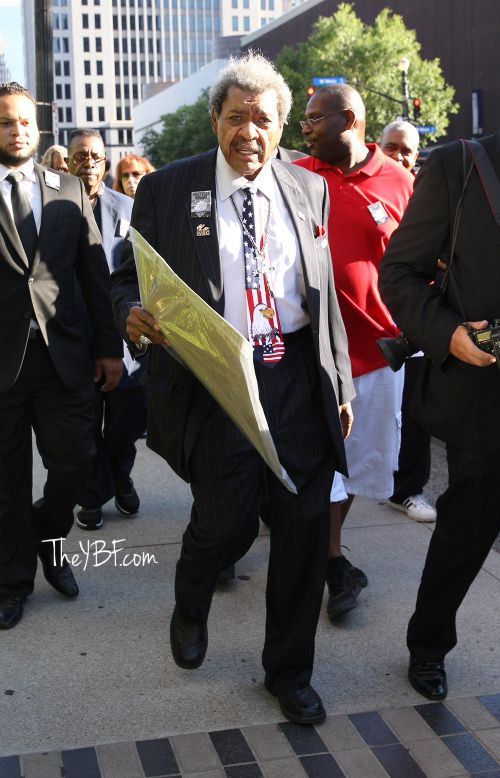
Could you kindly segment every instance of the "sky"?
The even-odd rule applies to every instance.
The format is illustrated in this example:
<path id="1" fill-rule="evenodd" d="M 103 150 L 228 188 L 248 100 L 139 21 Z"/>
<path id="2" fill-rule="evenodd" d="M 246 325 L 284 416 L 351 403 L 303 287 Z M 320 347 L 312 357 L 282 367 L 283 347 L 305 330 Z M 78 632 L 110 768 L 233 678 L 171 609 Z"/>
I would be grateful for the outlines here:
<path id="1" fill-rule="evenodd" d="M 10 70 L 12 79 L 24 84 L 25 80 L 21 6 L 21 0 L 0 0 L 0 44 L 5 52 L 7 65 Z"/>

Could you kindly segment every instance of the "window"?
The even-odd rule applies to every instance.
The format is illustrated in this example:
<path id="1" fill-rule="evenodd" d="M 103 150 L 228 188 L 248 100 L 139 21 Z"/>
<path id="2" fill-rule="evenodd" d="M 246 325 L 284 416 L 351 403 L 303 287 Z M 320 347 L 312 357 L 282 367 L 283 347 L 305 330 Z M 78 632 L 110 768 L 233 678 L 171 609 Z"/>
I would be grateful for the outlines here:
<path id="1" fill-rule="evenodd" d="M 55 76 L 61 76 L 61 62 L 59 61 L 55 61 L 54 66 L 54 70 Z"/>
<path id="2" fill-rule="evenodd" d="M 61 52 L 60 40 L 61 39 L 55 36 L 53 38 L 53 50 L 56 54 Z"/>
<path id="3" fill-rule="evenodd" d="M 83 51 L 87 53 L 90 52 L 90 41 L 89 37 L 84 37 L 83 40 Z"/>
<path id="4" fill-rule="evenodd" d="M 269 0 L 269 10 L 274 11 L 275 9 L 274 4 L 274 0 Z"/>
<path id="5" fill-rule="evenodd" d="M 119 40 L 118 38 L 114 38 L 114 51 L 115 53 L 119 53 Z"/>
<path id="6" fill-rule="evenodd" d="M 97 86 L 97 95 L 98 99 L 104 99 L 104 87 L 103 83 L 98 83 Z"/>
<path id="7" fill-rule="evenodd" d="M 102 52 L 102 38 L 100 37 L 96 37 L 95 40 L 95 46 L 96 52 Z"/>
<path id="8" fill-rule="evenodd" d="M 88 29 L 89 27 L 89 23 L 88 14 L 82 14 L 82 28 L 84 29 Z"/>
<path id="9" fill-rule="evenodd" d="M 89 106 L 87 106 L 86 109 L 86 118 L 87 122 L 93 122 L 93 108 Z"/>
<path id="10" fill-rule="evenodd" d="M 132 91 L 133 99 L 136 100 L 138 99 L 138 88 L 137 83 L 134 83 L 132 87 Z"/>
<path id="11" fill-rule="evenodd" d="M 61 29 L 64 30 L 68 30 L 68 15 L 66 14 L 61 14 Z"/>
<path id="12" fill-rule="evenodd" d="M 103 64 L 102 60 L 97 60 L 96 63 L 96 71 L 97 75 L 103 75 Z"/>
<path id="13" fill-rule="evenodd" d="M 86 83 L 85 86 L 85 96 L 87 99 L 91 99 L 92 97 L 92 85 L 88 83 Z"/>
<path id="14" fill-rule="evenodd" d="M 103 107 L 99 107 L 98 110 L 98 118 L 99 122 L 104 122 L 105 120 L 105 108 Z"/>
<path id="15" fill-rule="evenodd" d="M 250 30 L 250 17 L 246 16 L 243 19 L 243 29 L 245 32 L 249 32 Z"/>
<path id="16" fill-rule="evenodd" d="M 118 17 L 117 15 L 113 15 L 113 30 L 118 30 Z"/>
<path id="17" fill-rule="evenodd" d="M 137 76 L 137 63 L 135 59 L 133 59 L 131 65 L 131 72 L 132 76 Z"/>
<path id="18" fill-rule="evenodd" d="M 123 53 L 128 53 L 128 41 L 126 37 L 123 37 L 122 40 L 122 49 Z"/>
<path id="19" fill-rule="evenodd" d="M 66 110 L 66 122 L 68 123 L 72 123 L 72 109 L 71 107 L 67 107 Z"/>
<path id="20" fill-rule="evenodd" d="M 243 0 L 243 8 L 245 9 L 249 9 L 249 0 Z"/>
<path id="21" fill-rule="evenodd" d="M 59 30 L 60 28 L 60 19 L 59 14 L 54 14 L 53 19 L 53 26 L 54 30 Z"/>
<path id="22" fill-rule="evenodd" d="M 65 53 L 69 53 L 69 39 L 67 38 L 63 38 L 61 39 L 62 47 L 62 52 Z"/>
<path id="23" fill-rule="evenodd" d="M 238 30 L 238 18 L 237 16 L 233 16 L 232 19 L 232 30 L 233 32 L 237 32 Z"/>
<path id="24" fill-rule="evenodd" d="M 63 64 L 63 68 L 64 76 L 70 76 L 70 62 L 68 61 L 64 61 Z"/>
<path id="25" fill-rule="evenodd" d="M 65 99 L 67 100 L 71 100 L 71 85 L 69 84 L 65 84 L 64 89 Z"/>
<path id="26" fill-rule="evenodd" d="M 231 6 L 233 9 L 237 9 L 238 5 L 238 0 L 232 0 L 232 2 Z"/>
<path id="27" fill-rule="evenodd" d="M 130 146 L 132 144 L 133 140 L 132 133 L 133 135 L 132 130 L 130 130 L 130 129 L 126 131 L 127 142 Z"/>
<path id="28" fill-rule="evenodd" d="M 115 83 L 115 96 L 117 99 L 121 99 L 121 87 L 119 83 Z"/>
<path id="29" fill-rule="evenodd" d="M 64 114 L 63 109 L 64 108 L 60 107 L 58 109 L 58 119 L 61 124 L 64 120 Z"/>
<path id="30" fill-rule="evenodd" d="M 130 96 L 129 86 L 128 82 L 127 84 L 124 84 L 124 90 L 123 92 L 125 101 L 126 100 L 128 100 Z"/>
<path id="31" fill-rule="evenodd" d="M 94 17 L 94 22 L 96 30 L 101 28 L 101 15 L 99 14 L 95 14 Z"/>
<path id="32" fill-rule="evenodd" d="M 131 53 L 135 54 L 136 52 L 136 38 L 132 38 L 130 42 L 130 49 Z"/>
<path id="33" fill-rule="evenodd" d="M 61 100 L 62 98 L 62 85 L 60 84 L 56 84 L 56 98 L 57 100 Z"/>
<path id="34" fill-rule="evenodd" d="M 91 65 L 90 61 L 86 60 L 84 62 L 84 74 L 86 75 L 90 75 L 91 73 Z"/>
<path id="35" fill-rule="evenodd" d="M 116 110 L 116 119 L 119 121 L 123 120 L 122 119 L 122 109 L 121 107 L 117 107 Z"/>

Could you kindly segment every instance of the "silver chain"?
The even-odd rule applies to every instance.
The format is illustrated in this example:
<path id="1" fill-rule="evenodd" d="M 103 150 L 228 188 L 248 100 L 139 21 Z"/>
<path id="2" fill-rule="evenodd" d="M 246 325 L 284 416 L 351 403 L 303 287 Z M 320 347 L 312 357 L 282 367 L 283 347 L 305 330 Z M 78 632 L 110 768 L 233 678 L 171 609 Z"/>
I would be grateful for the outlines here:
<path id="1" fill-rule="evenodd" d="M 249 240 L 256 253 L 262 258 L 264 258 L 264 253 L 268 238 L 271 210 L 271 204 L 269 199 L 267 197 L 268 202 L 268 206 L 266 222 L 262 239 L 262 247 L 259 249 L 253 237 L 244 223 L 243 218 L 238 209 L 234 199 L 233 195 L 229 195 L 234 209 L 243 230 L 244 234 Z M 254 225 L 255 223 L 255 200 L 254 202 Z"/>

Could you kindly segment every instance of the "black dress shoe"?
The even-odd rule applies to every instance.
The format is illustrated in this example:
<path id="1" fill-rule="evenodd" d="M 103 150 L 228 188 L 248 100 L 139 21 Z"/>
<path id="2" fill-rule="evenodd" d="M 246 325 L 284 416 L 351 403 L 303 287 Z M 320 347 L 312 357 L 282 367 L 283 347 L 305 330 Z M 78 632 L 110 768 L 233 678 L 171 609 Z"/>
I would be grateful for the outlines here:
<path id="1" fill-rule="evenodd" d="M 444 669 L 444 662 L 429 662 L 410 657 L 408 676 L 411 684 L 417 692 L 429 699 L 435 701 L 444 699 L 447 695 L 447 682 L 446 673 Z"/>
<path id="2" fill-rule="evenodd" d="M 67 597 L 74 598 L 78 596 L 79 592 L 79 588 L 67 559 L 63 559 L 61 564 L 54 564 L 54 561 L 52 549 L 48 547 L 48 544 L 40 545 L 37 550 L 42 564 L 44 576 L 48 583 L 61 594 Z"/>
<path id="3" fill-rule="evenodd" d="M 23 607 L 26 597 L 22 595 L 0 595 L 0 629 L 9 629 L 13 627 L 21 620 L 23 613 Z"/>
<path id="4" fill-rule="evenodd" d="M 282 711 L 286 718 L 295 723 L 306 725 L 310 725 L 322 723 L 326 717 L 326 713 L 321 699 L 315 690 L 309 685 L 300 689 L 274 690 L 266 685 L 266 687 L 273 696 L 277 697 Z"/>
<path id="5" fill-rule="evenodd" d="M 179 613 L 177 607 L 175 607 L 172 615 L 170 627 L 170 640 L 172 653 L 175 663 L 180 667 L 184 669 L 196 669 L 203 663 L 206 653 L 208 642 L 208 635 L 206 622 L 202 623 L 188 621 L 182 618 Z"/>

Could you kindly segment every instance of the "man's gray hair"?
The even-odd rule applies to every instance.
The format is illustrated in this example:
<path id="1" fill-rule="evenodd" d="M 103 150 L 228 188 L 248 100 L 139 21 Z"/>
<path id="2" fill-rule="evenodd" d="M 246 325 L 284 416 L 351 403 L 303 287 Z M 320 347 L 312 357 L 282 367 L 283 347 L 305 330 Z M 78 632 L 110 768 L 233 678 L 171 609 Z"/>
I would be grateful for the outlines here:
<path id="1" fill-rule="evenodd" d="M 409 122 L 404 120 L 396 120 L 386 125 L 382 131 L 380 142 L 381 145 L 384 140 L 384 136 L 388 133 L 393 130 L 406 132 L 408 134 L 410 141 L 415 149 L 419 148 L 420 138 L 417 128 Z"/>
<path id="2" fill-rule="evenodd" d="M 292 106 L 292 94 L 282 75 L 276 70 L 271 62 L 262 55 L 249 50 L 242 58 L 230 58 L 228 65 L 221 70 L 209 93 L 209 108 L 211 113 L 213 109 L 218 117 L 220 114 L 229 89 L 234 86 L 242 90 L 256 94 L 260 94 L 273 88 L 277 96 L 277 106 L 280 122 L 286 123 Z"/>

